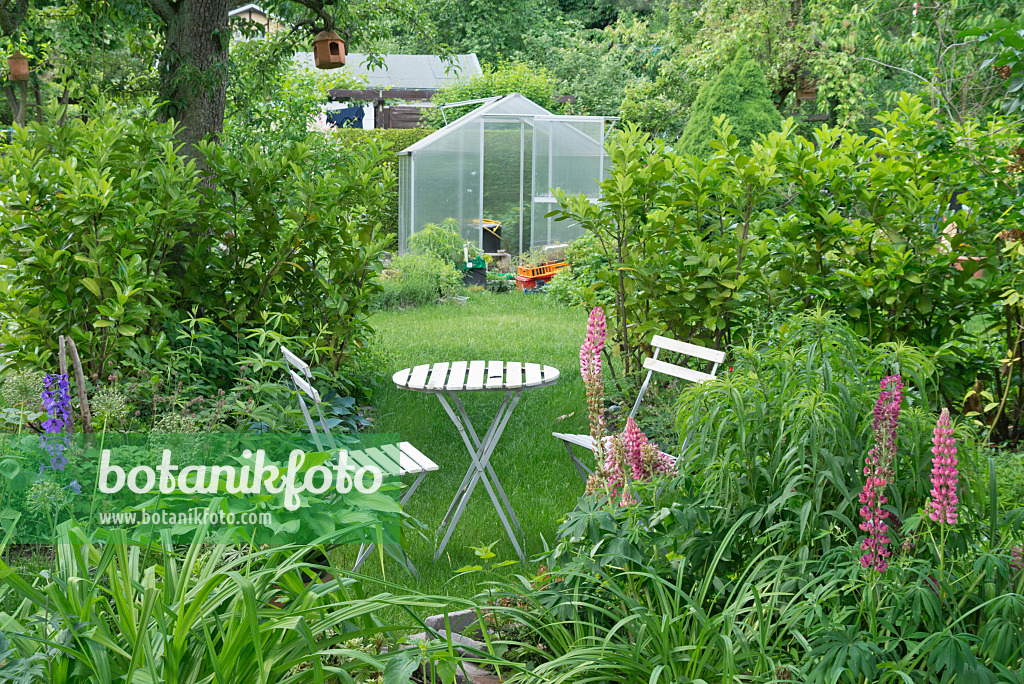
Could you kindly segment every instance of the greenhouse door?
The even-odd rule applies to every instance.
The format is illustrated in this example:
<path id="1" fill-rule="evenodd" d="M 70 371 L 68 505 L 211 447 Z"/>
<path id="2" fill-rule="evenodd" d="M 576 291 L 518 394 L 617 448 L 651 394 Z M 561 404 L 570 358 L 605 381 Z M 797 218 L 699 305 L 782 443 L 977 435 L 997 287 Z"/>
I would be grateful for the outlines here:
<path id="1" fill-rule="evenodd" d="M 534 117 L 532 232 L 531 247 L 568 243 L 583 234 L 583 229 L 577 224 L 567 221 L 557 221 L 544 215 L 559 208 L 552 189 L 557 188 L 569 194 L 585 194 L 595 202 L 600 196 L 599 181 L 604 179 L 605 161 L 604 143 L 605 121 L 598 117 L 572 117 L 551 115 Z"/>
<path id="2" fill-rule="evenodd" d="M 475 225 L 492 225 L 489 221 L 499 221 L 501 225 L 500 239 L 496 240 L 482 228 L 479 239 L 482 247 L 488 242 L 513 255 L 529 249 L 530 195 L 532 189 L 530 185 L 532 157 L 530 150 L 533 135 L 529 120 L 519 116 L 497 115 L 485 115 L 483 140 L 481 150 L 483 173 L 480 194 L 480 220 Z"/>

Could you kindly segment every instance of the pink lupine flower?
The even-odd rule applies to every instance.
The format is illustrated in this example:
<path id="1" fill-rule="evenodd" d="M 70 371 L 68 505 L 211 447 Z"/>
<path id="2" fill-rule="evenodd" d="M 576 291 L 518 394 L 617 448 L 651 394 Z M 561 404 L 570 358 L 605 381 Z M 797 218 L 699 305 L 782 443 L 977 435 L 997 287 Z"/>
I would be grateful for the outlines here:
<path id="1" fill-rule="evenodd" d="M 1014 570 L 1019 574 L 1024 573 L 1024 548 L 1015 545 L 1011 550 L 1011 559 L 1010 568 Z"/>
<path id="2" fill-rule="evenodd" d="M 629 417 L 626 423 L 623 438 L 626 448 L 626 456 L 631 469 L 631 475 L 634 480 L 649 480 L 653 475 L 668 474 L 672 469 L 672 460 L 668 455 L 658 449 L 657 445 L 650 442 L 646 436 L 639 428 L 633 418 Z"/>
<path id="3" fill-rule="evenodd" d="M 580 363 L 581 375 L 585 385 L 591 438 L 594 444 L 594 451 L 599 467 L 602 463 L 604 443 L 603 390 L 601 355 L 607 336 L 606 319 L 602 308 L 598 306 L 593 309 L 589 317 L 587 333 L 580 351 Z"/>
<path id="4" fill-rule="evenodd" d="M 875 444 L 866 456 L 864 469 L 865 483 L 859 497 L 862 505 L 859 512 L 864 521 L 859 526 L 860 530 L 868 534 L 860 549 L 866 552 L 861 558 L 861 565 L 881 573 L 887 571 L 890 554 L 887 518 L 890 514 L 884 507 L 888 500 L 884 493 L 892 473 L 892 464 L 896 453 L 898 421 L 902 399 L 902 379 L 898 375 L 885 377 L 881 382 L 881 390 L 875 407 L 872 425 Z"/>
<path id="5" fill-rule="evenodd" d="M 869 453 L 876 461 L 880 474 L 887 479 L 892 476 L 892 466 L 897 450 L 897 430 L 901 409 L 903 384 L 900 375 L 892 375 L 883 379 L 880 384 L 881 390 L 873 412 L 872 428 L 874 439 L 874 445 Z"/>
<path id="6" fill-rule="evenodd" d="M 587 494 L 606 492 L 613 501 L 618 499 L 620 491 L 623 491 L 625 486 L 626 446 L 622 436 L 618 435 L 609 438 L 604 445 L 605 456 L 588 480 L 587 487 Z"/>
<path id="7" fill-rule="evenodd" d="M 957 511 L 958 502 L 957 489 L 959 476 L 956 443 L 952 428 L 948 409 L 944 407 L 934 429 L 933 437 L 931 482 L 932 486 L 929 503 L 932 509 L 928 516 L 934 522 L 950 525 L 956 524 L 958 516 Z"/>

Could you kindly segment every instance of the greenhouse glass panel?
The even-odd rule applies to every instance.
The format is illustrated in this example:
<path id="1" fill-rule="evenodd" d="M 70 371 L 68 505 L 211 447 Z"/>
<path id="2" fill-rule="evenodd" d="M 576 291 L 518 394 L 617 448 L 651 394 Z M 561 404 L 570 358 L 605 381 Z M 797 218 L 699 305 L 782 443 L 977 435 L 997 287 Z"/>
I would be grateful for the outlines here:
<path id="1" fill-rule="evenodd" d="M 584 193 L 597 202 L 606 163 L 603 140 L 610 121 L 601 117 L 570 117 L 553 115 L 521 95 L 513 94 L 491 101 L 400 152 L 399 247 L 404 253 L 409 236 L 428 225 L 455 219 L 463 237 L 488 252 L 525 252 L 537 246 L 566 242 L 582 234 L 580 228 L 568 222 L 555 222 L 543 216 L 557 207 L 551 188 L 560 188 L 572 194 Z"/>

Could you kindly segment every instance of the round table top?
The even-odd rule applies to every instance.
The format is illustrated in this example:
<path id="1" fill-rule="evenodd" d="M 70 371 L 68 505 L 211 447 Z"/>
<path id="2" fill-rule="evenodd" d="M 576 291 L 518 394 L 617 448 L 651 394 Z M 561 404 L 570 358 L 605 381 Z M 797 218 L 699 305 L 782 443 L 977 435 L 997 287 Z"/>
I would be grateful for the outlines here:
<path id="1" fill-rule="evenodd" d="M 523 390 L 550 386 L 557 382 L 560 372 L 554 367 L 533 363 L 476 360 L 472 361 L 440 362 L 433 364 L 425 364 L 401 370 L 393 374 L 393 380 L 398 388 L 430 393 L 468 391 Z"/>

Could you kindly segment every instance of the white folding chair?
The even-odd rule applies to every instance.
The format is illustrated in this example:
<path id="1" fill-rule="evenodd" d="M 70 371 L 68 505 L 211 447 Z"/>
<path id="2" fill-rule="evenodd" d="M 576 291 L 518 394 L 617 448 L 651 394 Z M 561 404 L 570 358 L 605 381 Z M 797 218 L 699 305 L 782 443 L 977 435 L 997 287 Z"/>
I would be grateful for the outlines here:
<path id="1" fill-rule="evenodd" d="M 399 500 L 403 508 L 428 473 L 438 470 L 438 466 L 407 441 L 396 445 L 390 445 L 358 451 L 348 450 L 348 457 L 357 467 L 371 465 L 380 469 L 384 474 L 402 476 L 414 474 L 415 478 Z M 333 451 L 337 448 L 327 420 L 321 410 L 322 397 L 313 386 L 311 369 L 304 361 L 282 345 L 280 349 L 287 364 L 290 378 L 296 389 L 301 410 L 312 438 L 319 451 L 326 450 L 307 406 L 306 399 L 311 401 L 316 410 L 321 428 L 327 441 L 327 448 Z M 374 550 L 375 544 L 362 544 L 353 571 L 357 571 Z M 415 568 L 403 551 L 406 566 L 414 576 L 419 576 Z"/>
<path id="2" fill-rule="evenodd" d="M 639 392 L 629 416 L 635 419 L 643 398 L 650 384 L 654 371 L 690 382 L 702 383 L 715 378 L 719 365 L 724 361 L 725 352 L 719 351 L 657 335 L 652 338 L 651 344 L 654 348 L 654 356 L 644 360 L 644 366 L 648 371 Z M 593 471 L 578 458 L 574 450 L 576 446 L 594 451 L 594 442 L 589 434 L 568 434 L 555 432 L 553 436 L 562 440 L 573 463 L 581 478 L 585 481 Z M 700 372 L 680 365 L 658 360 L 659 352 L 663 349 L 683 355 L 696 358 L 712 363 L 711 373 Z M 689 436 L 682 445 L 681 453 L 687 449 Z"/>

